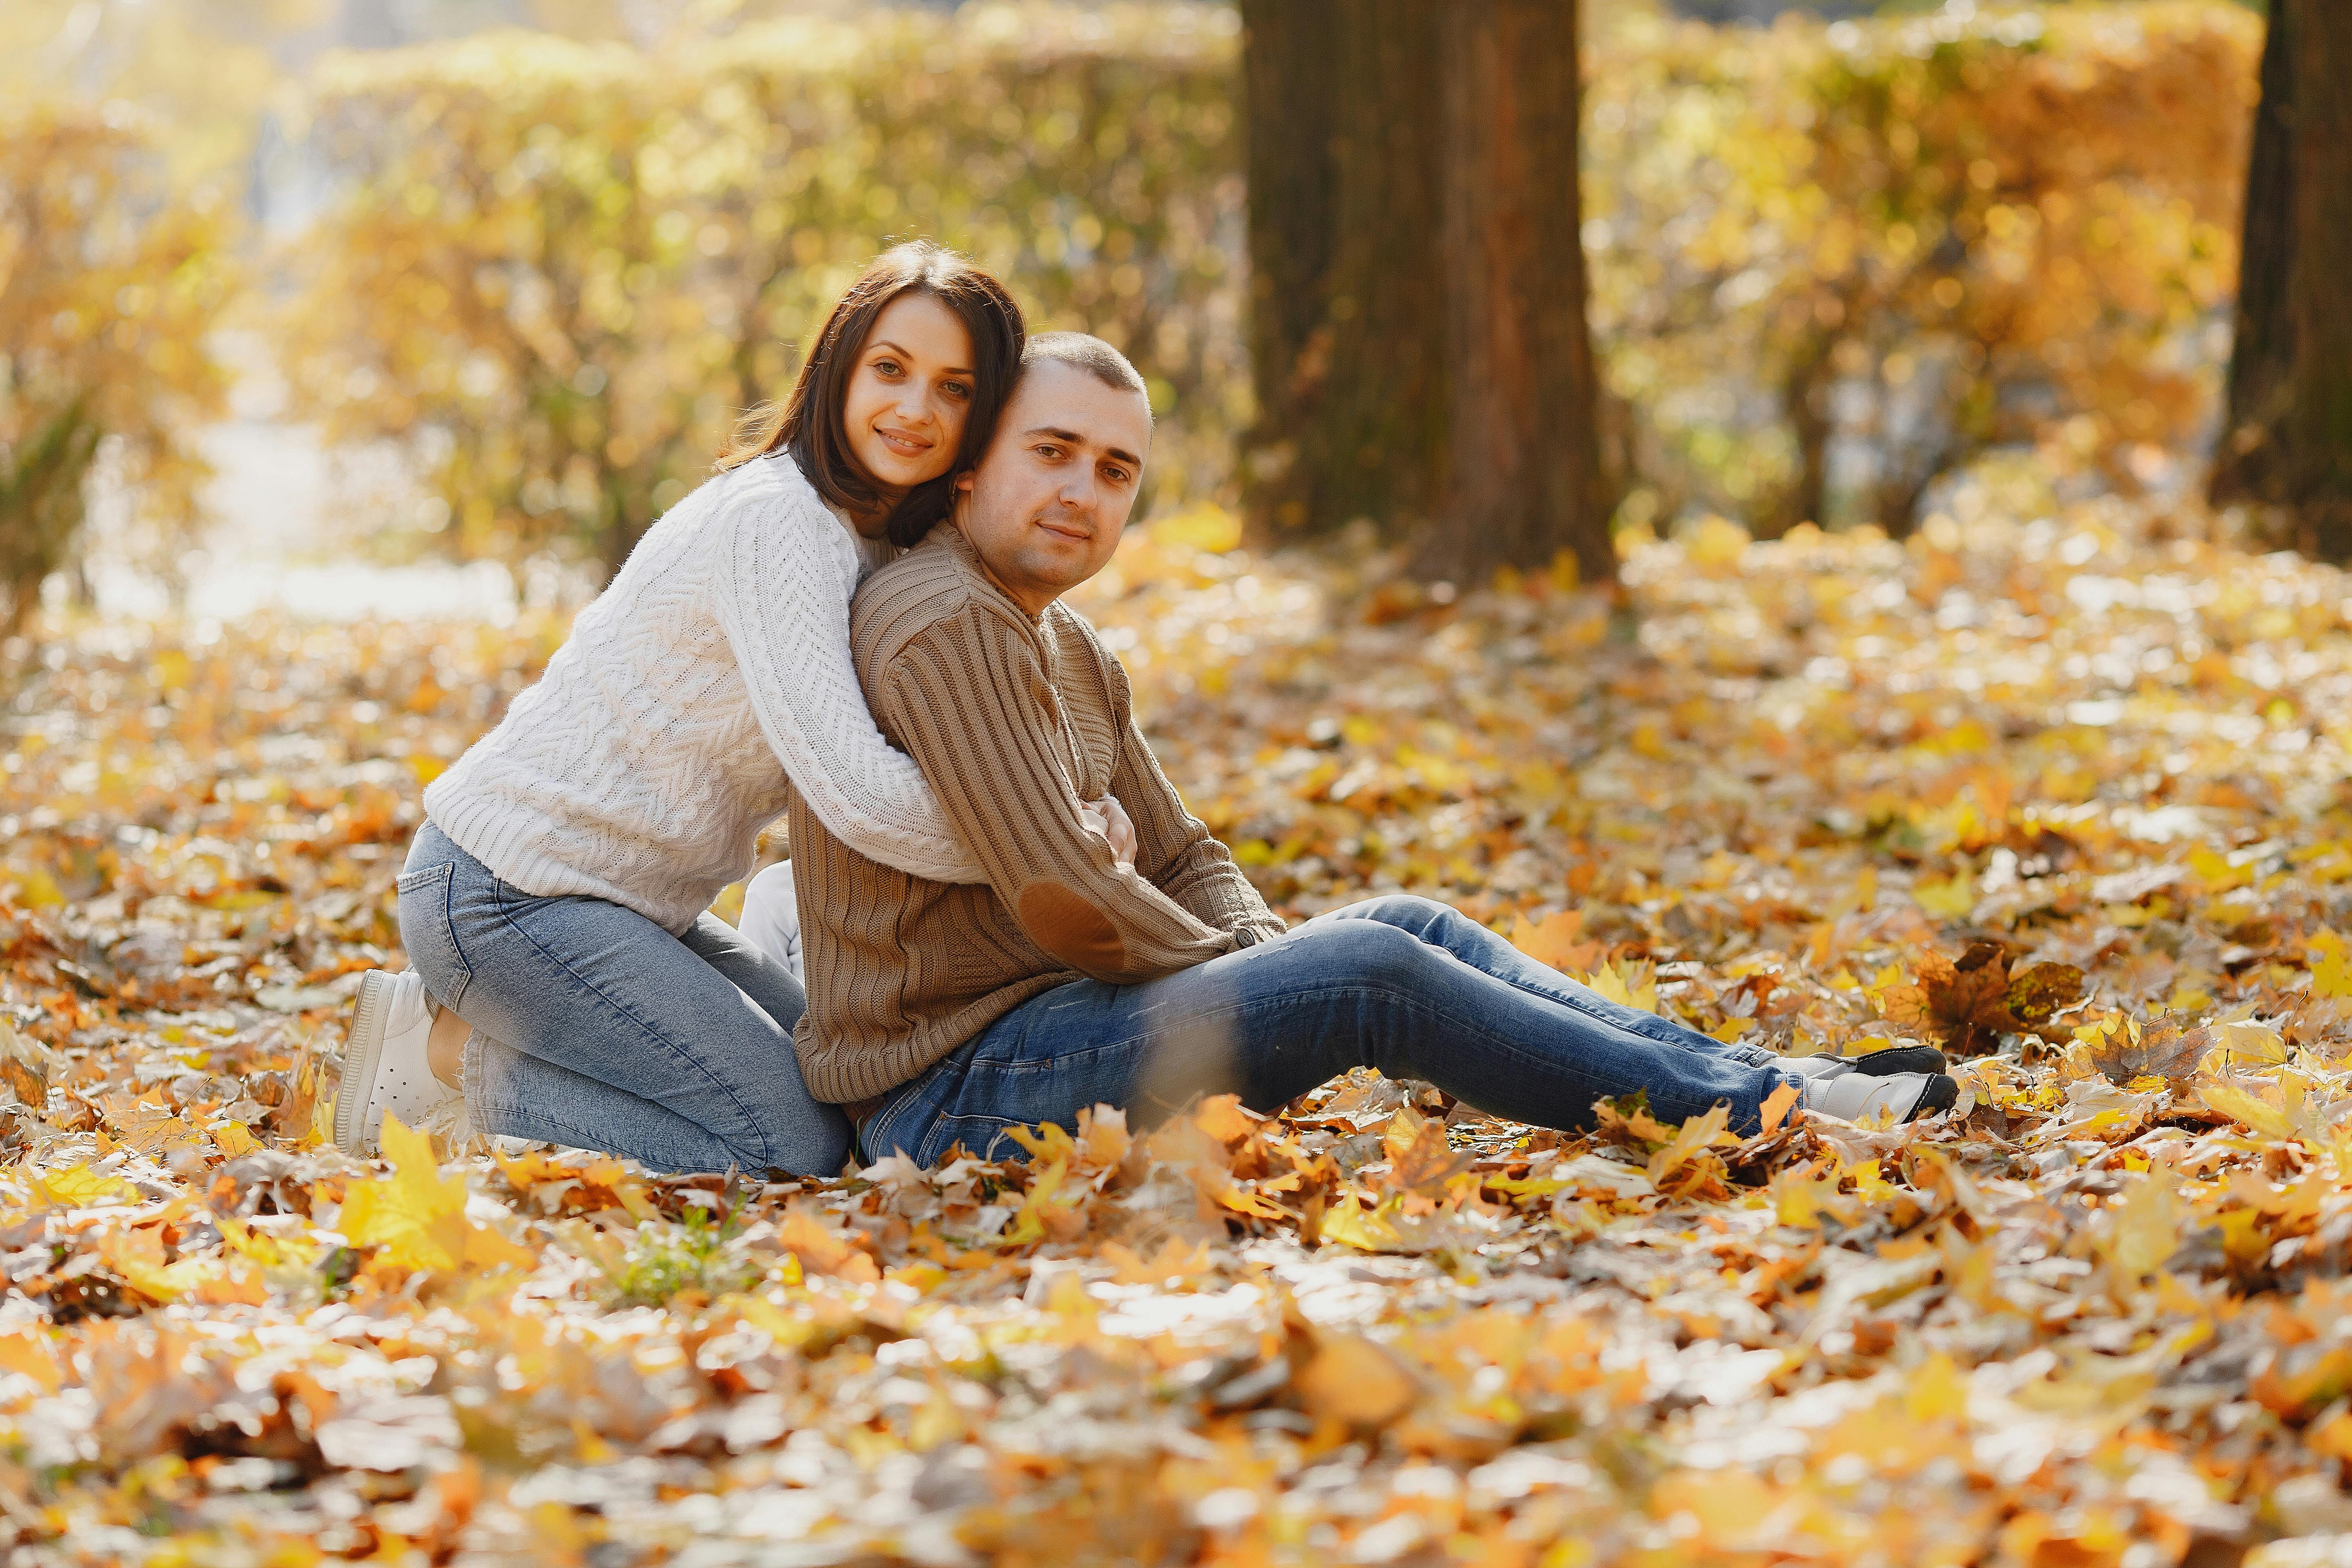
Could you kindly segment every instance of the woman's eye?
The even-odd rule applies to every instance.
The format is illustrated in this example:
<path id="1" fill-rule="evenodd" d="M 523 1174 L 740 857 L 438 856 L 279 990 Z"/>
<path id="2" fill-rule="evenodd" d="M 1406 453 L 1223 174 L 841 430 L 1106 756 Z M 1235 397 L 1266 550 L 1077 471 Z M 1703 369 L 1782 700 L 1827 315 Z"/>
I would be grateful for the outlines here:
<path id="1" fill-rule="evenodd" d="M 896 360 L 883 359 L 874 362 L 873 368 L 877 372 L 886 375 L 898 374 L 900 367 Z"/>
<path id="2" fill-rule="evenodd" d="M 949 395 L 959 398 L 968 398 L 971 395 L 970 387 L 961 382 L 950 382 L 943 384 L 942 390 Z"/>

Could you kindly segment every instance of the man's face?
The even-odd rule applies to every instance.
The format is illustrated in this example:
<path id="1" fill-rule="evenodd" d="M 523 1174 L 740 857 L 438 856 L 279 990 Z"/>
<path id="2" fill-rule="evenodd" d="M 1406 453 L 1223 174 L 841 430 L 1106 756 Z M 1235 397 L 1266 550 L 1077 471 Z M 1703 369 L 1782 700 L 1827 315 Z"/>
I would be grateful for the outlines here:
<path id="1" fill-rule="evenodd" d="M 979 468 L 957 482 L 968 495 L 955 520 L 994 582 L 1032 615 L 1101 570 L 1115 551 L 1136 497 L 1150 433 L 1150 411 L 1142 395 L 1108 385 L 1086 370 L 1046 359 L 1024 373 Z"/>

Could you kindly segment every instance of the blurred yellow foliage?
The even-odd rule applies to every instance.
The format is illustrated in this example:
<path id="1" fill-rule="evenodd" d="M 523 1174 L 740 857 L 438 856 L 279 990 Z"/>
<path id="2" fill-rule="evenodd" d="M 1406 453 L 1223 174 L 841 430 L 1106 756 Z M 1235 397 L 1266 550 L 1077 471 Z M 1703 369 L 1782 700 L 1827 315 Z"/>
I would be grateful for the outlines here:
<path id="1" fill-rule="evenodd" d="M 1658 516 L 1693 501 L 1778 525 L 1840 518 L 1906 526 L 1921 487 L 1938 471 L 1989 444 L 2050 438 L 2069 462 L 2096 461 L 2126 480 L 2132 446 L 2184 442 L 2212 411 L 2237 267 L 2239 216 L 2263 24 L 2246 9 L 2210 0 L 2067 5 L 1819 26 L 1789 18 L 1769 31 L 1679 25 L 1632 9 L 1606 19 L 1590 58 L 1585 194 L 1595 329 L 1613 389 L 1637 410 L 1633 453 Z M 1878 448 L 1881 472 L 1852 497 L 1831 497 L 1828 443 L 1843 432 Z"/>
<path id="2" fill-rule="evenodd" d="M 984 5 L 945 17 L 894 9 L 853 23 L 799 17 L 649 52 L 517 33 L 328 61 L 315 82 L 313 143 L 354 183 L 302 246 L 286 353 L 291 380 L 334 436 L 413 442 L 440 495 L 422 522 L 467 553 L 511 558 L 550 546 L 616 563 L 656 514 L 700 479 L 740 412 L 788 389 L 800 341 L 866 258 L 896 238 L 926 234 L 964 249 L 1013 282 L 1035 327 L 1084 327 L 1123 345 L 1145 372 L 1164 416 L 1153 477 L 1163 499 L 1221 478 L 1229 464 L 1219 433 L 1247 414 L 1228 271 L 1237 250 L 1241 197 L 1229 86 L 1236 42 L 1230 12 L 1189 6 L 1074 10 Z"/>
<path id="3" fill-rule="evenodd" d="M 12 631 L 30 608 L 43 578 L 66 563 L 84 518 L 86 480 L 102 459 L 136 489 L 142 520 L 166 542 L 193 519 L 194 487 L 206 470 L 191 440 L 195 424 L 220 408 L 224 382 L 203 338 L 231 282 L 220 215 L 206 199 L 181 199 L 165 183 L 158 142 L 138 112 L 121 103 L 97 110 L 22 100 L 0 104 L 0 636 Z"/>

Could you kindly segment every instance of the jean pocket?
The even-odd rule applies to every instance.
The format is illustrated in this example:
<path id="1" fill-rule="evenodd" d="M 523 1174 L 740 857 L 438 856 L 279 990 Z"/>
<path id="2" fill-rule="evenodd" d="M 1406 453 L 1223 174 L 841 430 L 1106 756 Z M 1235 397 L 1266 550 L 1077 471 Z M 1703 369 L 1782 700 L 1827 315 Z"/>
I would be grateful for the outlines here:
<path id="1" fill-rule="evenodd" d="M 398 910 L 403 945 L 430 994 L 441 1005 L 458 1012 L 473 975 L 456 938 L 451 909 L 457 864 L 452 860 L 402 874 L 398 880 Z"/>

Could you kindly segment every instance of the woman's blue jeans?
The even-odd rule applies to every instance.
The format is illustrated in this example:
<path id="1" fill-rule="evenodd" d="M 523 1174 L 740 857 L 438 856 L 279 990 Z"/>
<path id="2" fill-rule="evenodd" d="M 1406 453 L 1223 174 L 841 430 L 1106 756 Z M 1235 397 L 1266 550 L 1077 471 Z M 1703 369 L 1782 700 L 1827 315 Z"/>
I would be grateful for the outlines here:
<path id="1" fill-rule="evenodd" d="M 777 963 L 709 914 L 680 936 L 617 904 L 589 897 L 533 897 L 503 881 L 428 822 L 417 834 L 398 886 L 402 940 L 430 995 L 475 1026 L 464 1067 L 468 1109 L 477 1131 L 617 1152 L 662 1171 L 837 1173 L 849 1150 L 849 1124 L 839 1108 L 814 1100 L 803 1084 L 791 1034 L 806 1005 L 802 986 Z"/>
<path id="2" fill-rule="evenodd" d="M 1661 1017 L 1614 1004 L 1527 956 L 1478 922 L 1430 900 L 1401 895 L 1376 899 L 1317 917 L 1284 936 L 1152 982 L 1125 987 L 1080 979 L 1038 995 L 889 1095 L 861 1127 L 858 1142 L 868 1159 L 901 1151 L 928 1166 L 958 1143 L 990 1158 L 1018 1152 L 1004 1129 L 1052 1121 L 1074 1128 L 1076 1111 L 1102 1101 L 1155 1121 L 1198 1093 L 1236 1092 L 1250 1108 L 1266 1111 L 1359 1065 L 1394 1078 L 1424 1079 L 1478 1109 L 1517 1121 L 1568 1130 L 1591 1127 L 1593 1101 L 1645 1089 L 1654 1115 L 1675 1122 L 1727 1102 L 1734 1131 L 1759 1127 L 1762 1101 L 1785 1083 L 1804 1087 L 1770 1049 L 1721 1042 Z"/>

